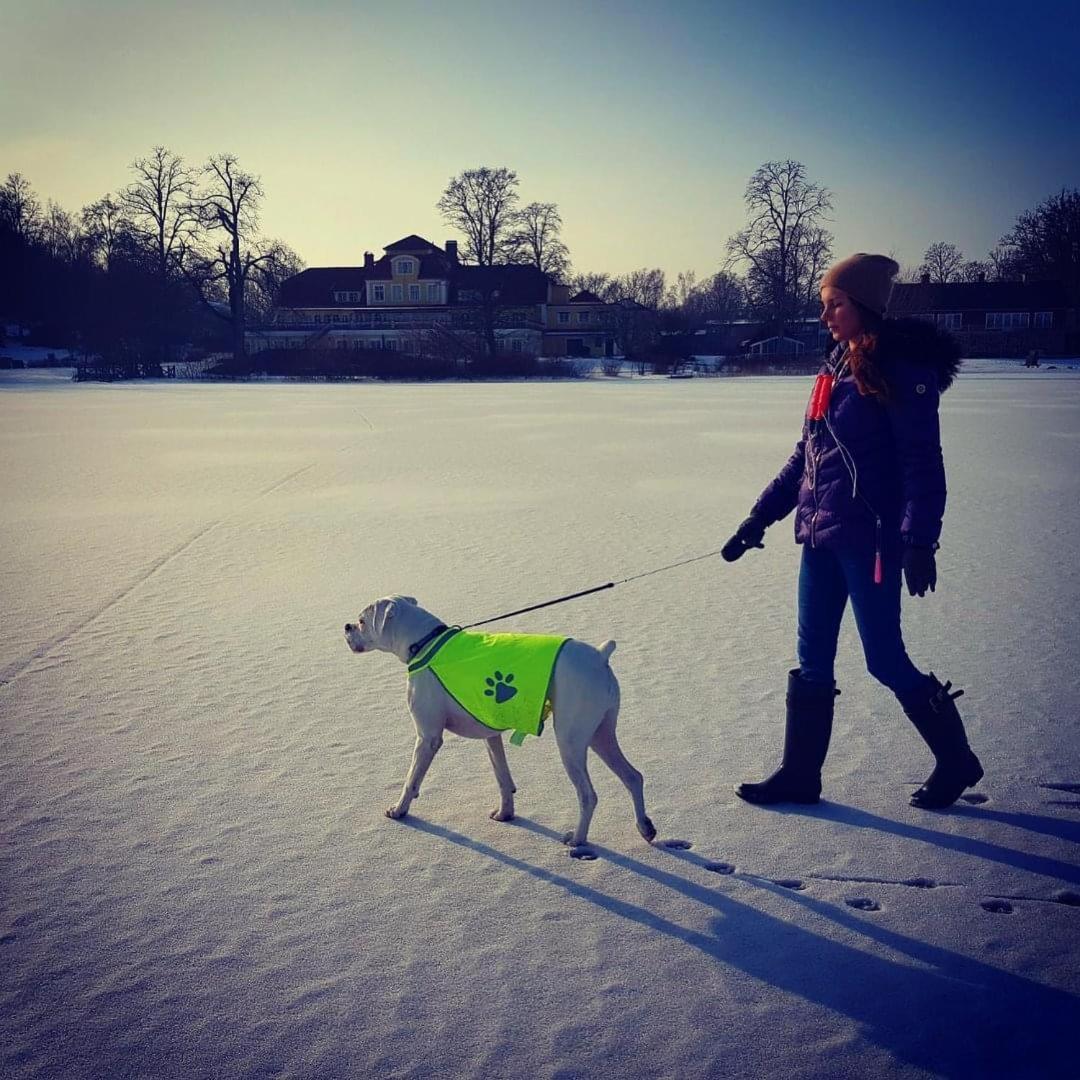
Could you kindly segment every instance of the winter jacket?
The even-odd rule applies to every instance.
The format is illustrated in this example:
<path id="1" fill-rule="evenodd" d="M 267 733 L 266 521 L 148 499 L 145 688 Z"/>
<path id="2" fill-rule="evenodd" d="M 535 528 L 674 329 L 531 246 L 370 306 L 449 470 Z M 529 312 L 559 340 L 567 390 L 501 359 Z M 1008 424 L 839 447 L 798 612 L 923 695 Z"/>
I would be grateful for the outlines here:
<path id="1" fill-rule="evenodd" d="M 901 538 L 907 543 L 930 546 L 939 539 L 946 497 L 946 485 L 940 438 L 938 410 L 940 394 L 950 386 L 959 368 L 959 349 L 952 337 L 919 319 L 885 320 L 874 357 L 890 389 L 887 399 L 860 394 L 850 370 L 835 383 L 825 421 L 804 421 L 802 436 L 788 462 L 761 495 L 751 512 L 766 526 L 783 518 L 795 508 L 795 542 L 833 548 L 880 545 Z M 844 350 L 838 346 L 821 372 L 829 372 Z"/>

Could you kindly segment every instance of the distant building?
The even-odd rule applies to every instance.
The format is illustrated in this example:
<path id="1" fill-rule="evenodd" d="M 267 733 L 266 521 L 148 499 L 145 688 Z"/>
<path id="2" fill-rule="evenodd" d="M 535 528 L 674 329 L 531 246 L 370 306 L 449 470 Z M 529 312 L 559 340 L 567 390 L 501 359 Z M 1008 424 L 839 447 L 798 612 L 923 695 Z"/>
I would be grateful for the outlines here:
<path id="1" fill-rule="evenodd" d="M 1070 308 L 1065 287 L 1057 281 L 984 281 L 936 284 L 925 278 L 919 283 L 896 283 L 890 299 L 889 312 L 890 317 L 915 317 L 931 322 L 953 334 L 960 343 L 965 356 L 1020 357 L 1035 349 L 1050 355 L 1063 355 L 1067 348 L 1075 348 L 1077 333 L 1076 310 Z"/>
<path id="2" fill-rule="evenodd" d="M 615 353 L 615 322 L 609 306 L 587 291 L 571 297 L 569 289 L 535 267 L 522 265 L 472 266 L 460 263 L 456 241 L 448 241 L 444 249 L 414 234 L 387 246 L 381 259 L 365 252 L 363 266 L 310 268 L 285 281 L 270 323 L 247 333 L 247 350 L 320 348 L 377 349 L 415 353 L 435 348 L 439 339 L 477 344 L 489 328 L 500 352 L 553 356 L 601 357 Z"/>

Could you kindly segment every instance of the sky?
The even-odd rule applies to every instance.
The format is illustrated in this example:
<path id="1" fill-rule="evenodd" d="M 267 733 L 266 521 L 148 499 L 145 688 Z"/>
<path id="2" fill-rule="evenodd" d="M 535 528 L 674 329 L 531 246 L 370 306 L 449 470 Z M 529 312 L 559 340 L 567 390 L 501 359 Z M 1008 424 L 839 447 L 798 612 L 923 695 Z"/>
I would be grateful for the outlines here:
<path id="1" fill-rule="evenodd" d="M 794 159 L 831 192 L 835 257 L 857 250 L 886 252 L 914 268 L 931 242 L 946 241 L 982 260 L 1021 213 L 1064 187 L 1080 187 L 1080 6 L 1066 2 L 756 3 L 613 0 L 577 3 L 461 0 L 457 3 L 246 0 L 176 4 L 145 0 L 0 0 L 0 176 L 22 172 L 40 196 L 73 211 L 130 182 L 130 162 L 162 144 L 194 164 L 228 151 L 263 182 L 263 232 L 288 243 L 310 266 L 349 265 L 412 232 L 441 245 L 454 235 L 434 206 L 450 178 L 468 168 L 507 166 L 518 173 L 522 201 L 556 202 L 575 270 L 620 274 L 643 266 L 710 275 L 724 265 L 726 240 L 746 223 L 746 181 L 764 161 Z"/>

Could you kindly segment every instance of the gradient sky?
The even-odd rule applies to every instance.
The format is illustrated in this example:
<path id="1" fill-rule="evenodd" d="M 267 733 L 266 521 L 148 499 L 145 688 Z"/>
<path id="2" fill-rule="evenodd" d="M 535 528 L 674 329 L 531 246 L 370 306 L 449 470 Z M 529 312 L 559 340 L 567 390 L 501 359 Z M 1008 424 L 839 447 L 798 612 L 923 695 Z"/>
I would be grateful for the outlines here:
<path id="1" fill-rule="evenodd" d="M 794 158 L 834 194 L 834 253 L 878 249 L 913 267 L 933 240 L 955 242 L 968 258 L 983 258 L 1023 211 L 1064 187 L 1080 187 L 1080 6 L 1073 2 L 746 3 L 610 0 L 588 3 L 389 0 L 378 4 L 340 0 L 207 2 L 0 0 L 0 176 L 21 171 L 41 196 L 74 210 L 127 183 L 129 162 L 161 143 L 195 163 L 227 150 L 263 180 L 263 231 L 290 244 L 310 265 L 348 265 L 413 231 L 441 245 L 452 234 L 433 207 L 449 177 L 469 167 L 506 165 L 518 172 L 523 200 L 556 202 L 575 269 L 622 273 L 644 265 L 709 274 L 722 265 L 725 240 L 745 223 L 743 196 L 748 177 L 766 160 Z"/>

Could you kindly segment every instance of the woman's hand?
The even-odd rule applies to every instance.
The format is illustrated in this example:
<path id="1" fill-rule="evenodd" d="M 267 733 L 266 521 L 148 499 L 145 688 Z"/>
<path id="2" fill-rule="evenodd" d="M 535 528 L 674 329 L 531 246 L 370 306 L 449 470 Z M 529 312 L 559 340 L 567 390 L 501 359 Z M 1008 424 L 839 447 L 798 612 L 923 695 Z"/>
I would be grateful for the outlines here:
<path id="1" fill-rule="evenodd" d="M 927 590 L 934 593 L 937 579 L 935 548 L 906 544 L 904 548 L 902 565 L 904 575 L 910 595 L 924 596 Z"/>
<path id="2" fill-rule="evenodd" d="M 739 527 L 736 532 L 727 542 L 721 550 L 721 554 L 725 561 L 732 562 L 741 557 L 748 548 L 764 548 L 762 541 L 765 530 L 765 526 L 758 519 L 751 514 Z"/>

